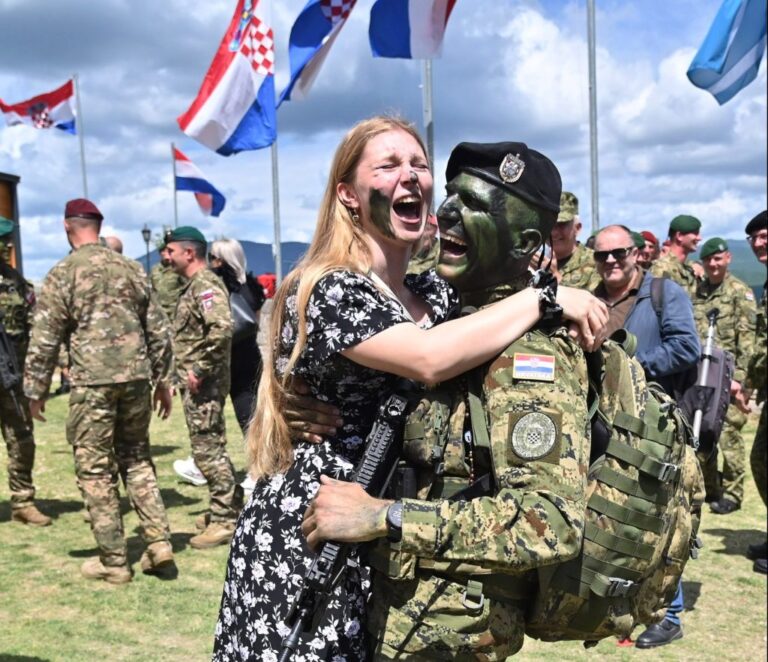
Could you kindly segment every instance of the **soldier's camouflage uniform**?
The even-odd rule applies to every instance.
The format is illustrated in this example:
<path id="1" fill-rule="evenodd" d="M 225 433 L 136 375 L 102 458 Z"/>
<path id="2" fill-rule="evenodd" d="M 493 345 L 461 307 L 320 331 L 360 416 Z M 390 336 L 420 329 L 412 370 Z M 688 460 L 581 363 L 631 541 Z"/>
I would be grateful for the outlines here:
<path id="1" fill-rule="evenodd" d="M 207 480 L 210 496 L 210 508 L 211 522 L 235 522 L 242 503 L 242 493 L 235 479 L 234 469 L 226 449 L 225 422 L 223 412 L 226 398 L 229 391 L 232 330 L 232 321 L 227 291 L 221 280 L 210 269 L 204 268 L 196 272 L 186 284 L 178 301 L 174 323 L 173 349 L 176 362 L 177 380 L 181 387 L 184 411 L 190 436 L 192 454 L 196 464 Z M 192 372 L 203 381 L 197 394 L 193 394 L 186 388 L 188 371 Z"/>
<path id="2" fill-rule="evenodd" d="M 443 393 L 458 393 L 450 418 L 448 443 L 441 459 L 445 473 L 436 477 L 432 440 L 407 433 L 404 456 L 418 466 L 419 497 L 426 500 L 403 499 L 402 541 L 394 546 L 382 541 L 371 556 L 376 571 L 368 624 L 379 659 L 438 660 L 505 660 L 523 645 L 525 612 L 537 589 L 537 568 L 560 563 L 579 554 L 583 535 L 590 439 L 586 392 L 587 374 L 583 353 L 563 329 L 529 332 L 493 361 L 482 379 L 482 406 L 487 413 L 497 494 L 464 501 L 449 501 L 442 498 L 467 485 L 472 467 L 480 462 L 477 448 L 465 443 L 467 427 L 464 394 L 467 375 L 440 387 Z M 526 355 L 530 359 L 554 357 L 554 372 L 542 381 L 518 378 Z M 474 466 L 475 478 L 485 470 Z"/>
<path id="3" fill-rule="evenodd" d="M 21 382 L 12 394 L 0 388 L 0 425 L 8 454 L 8 478 L 11 497 L 11 508 L 18 509 L 33 505 L 35 490 L 32 479 L 32 472 L 35 454 L 35 444 L 33 436 L 33 424 Z M 32 321 L 33 308 L 35 300 L 34 291 L 31 285 L 23 279 L 19 272 L 0 258 L 0 310 L 3 324 L 15 351 L 18 369 L 22 372 L 24 364 Z"/>
<path id="4" fill-rule="evenodd" d="M 681 262 L 672 252 L 668 252 L 654 261 L 649 270 L 654 277 L 666 277 L 672 280 L 681 286 L 692 299 L 695 295 L 697 286 L 700 281 L 696 276 L 691 266 L 686 262 Z"/>
<path id="5" fill-rule="evenodd" d="M 184 277 L 176 273 L 170 265 L 166 266 L 160 262 L 153 267 L 150 273 L 150 279 L 153 292 L 159 304 L 172 324 L 174 319 L 177 302 L 186 282 Z"/>
<path id="6" fill-rule="evenodd" d="M 763 405 L 750 457 L 750 463 L 754 479 L 763 502 L 768 505 L 766 492 L 768 491 L 768 455 L 767 451 L 768 441 L 768 427 L 766 399 L 768 364 L 768 335 L 766 319 L 768 315 L 768 282 L 765 283 L 757 315 L 754 351 L 749 361 L 747 373 L 746 388 L 757 390 L 756 399 L 757 403 Z"/>
<path id="7" fill-rule="evenodd" d="M 433 243 L 429 250 L 423 253 L 419 253 L 411 257 L 408 264 L 407 271 L 408 274 L 419 274 L 431 269 L 436 268 L 438 263 L 440 249 L 439 240 L 436 237 Z"/>
<path id="8" fill-rule="evenodd" d="M 560 284 L 570 287 L 585 289 L 591 291 L 602 281 L 596 271 L 593 251 L 580 243 L 577 243 L 574 251 L 564 266 L 558 265 L 558 270 L 561 276 Z"/>
<path id="9" fill-rule="evenodd" d="M 66 435 L 73 448 L 77 476 L 91 519 L 91 527 L 100 551 L 101 562 L 106 566 L 124 566 L 127 562 L 127 551 L 119 505 L 118 475 L 122 477 L 130 501 L 140 520 L 143 538 L 146 544 L 170 539 L 169 526 L 150 453 L 149 426 L 152 410 L 150 380 L 169 385 L 172 360 L 169 331 L 165 316 L 150 293 L 145 274 L 137 263 L 97 243 L 81 245 L 54 267 L 45 278 L 36 309 L 24 377 L 24 391 L 29 398 L 44 399 L 48 392 L 59 346 L 63 342 L 68 342 L 72 385 Z"/>
<path id="10" fill-rule="evenodd" d="M 718 308 L 720 312 L 716 322 L 716 345 L 733 354 L 735 362 L 734 380 L 743 384 L 746 378 L 748 362 L 754 350 L 756 310 L 754 295 L 750 287 L 728 272 L 721 285 L 714 285 L 705 280 L 698 285 L 693 301 L 694 314 L 702 344 L 706 341 L 708 322 L 706 315 L 712 308 Z M 708 497 L 716 496 L 722 491 L 722 496 L 740 505 L 742 501 L 746 468 L 746 455 L 744 441 L 740 432 L 748 418 L 733 402 L 729 404 L 718 445 L 718 454 L 712 455 L 701 464 Z M 717 457 L 723 457 L 722 488 L 718 484 Z"/>

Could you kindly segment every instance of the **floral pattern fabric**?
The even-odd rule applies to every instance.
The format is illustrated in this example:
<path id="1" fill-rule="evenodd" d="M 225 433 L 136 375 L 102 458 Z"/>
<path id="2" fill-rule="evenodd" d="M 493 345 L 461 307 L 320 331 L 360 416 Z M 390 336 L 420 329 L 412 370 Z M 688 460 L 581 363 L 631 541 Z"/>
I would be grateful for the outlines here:
<path id="1" fill-rule="evenodd" d="M 259 482 L 239 518 L 231 547 L 215 639 L 213 658 L 215 662 L 238 660 L 277 662 L 288 627 L 284 623 L 292 600 L 301 586 L 303 575 L 313 560 L 299 529 L 306 508 L 318 488 L 320 474 L 347 480 L 362 454 L 365 438 L 374 420 L 380 400 L 394 390 L 398 377 L 362 366 L 344 357 L 341 352 L 396 324 L 410 321 L 402 306 L 382 292 L 367 276 L 347 271 L 334 271 L 322 278 L 314 288 L 307 305 L 307 342 L 293 372 L 305 378 L 315 398 L 334 404 L 341 410 L 344 423 L 337 436 L 319 444 L 297 443 L 294 448 L 294 462 L 288 471 Z M 336 588 L 313 633 L 303 636 L 293 662 L 359 662 L 366 659 L 365 608 L 370 584 L 368 570 L 353 553 L 341 583 Z M 431 270 L 417 276 L 406 276 L 405 284 L 431 306 L 430 326 L 446 319 L 457 304 L 455 292 Z M 282 374 L 298 333 L 298 317 L 295 298 L 289 296 L 276 367 Z"/>

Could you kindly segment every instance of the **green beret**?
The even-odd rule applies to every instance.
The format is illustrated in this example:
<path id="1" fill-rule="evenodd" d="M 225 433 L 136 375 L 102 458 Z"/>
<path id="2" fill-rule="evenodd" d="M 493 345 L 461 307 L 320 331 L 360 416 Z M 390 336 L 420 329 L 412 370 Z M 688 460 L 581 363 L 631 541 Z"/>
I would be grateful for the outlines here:
<path id="1" fill-rule="evenodd" d="M 701 259 L 706 258 L 714 254 L 724 252 L 729 250 L 727 242 L 721 238 L 715 237 L 706 241 L 702 246 L 699 255 Z"/>
<path id="2" fill-rule="evenodd" d="M 760 212 L 754 217 L 750 221 L 745 228 L 745 233 L 750 236 L 752 233 L 757 231 L 768 227 L 768 211 L 764 211 Z"/>
<path id="3" fill-rule="evenodd" d="M 574 221 L 579 212 L 578 205 L 578 198 L 572 193 L 567 191 L 563 191 L 560 198 L 560 211 L 557 220 L 558 223 L 562 223 Z"/>
<path id="4" fill-rule="evenodd" d="M 165 244 L 173 242 L 189 241 L 207 244 L 207 242 L 204 236 L 197 228 L 190 226 L 181 226 L 165 234 Z"/>
<path id="5" fill-rule="evenodd" d="M 688 215 L 678 215 L 670 222 L 669 231 L 670 236 L 674 232 L 691 233 L 700 231 L 701 223 L 698 218 Z"/>
<path id="6" fill-rule="evenodd" d="M 642 234 L 633 231 L 631 232 L 633 239 L 636 248 L 641 249 L 645 249 L 645 239 Z"/>
<path id="7" fill-rule="evenodd" d="M 0 237 L 4 237 L 9 234 L 13 232 L 14 226 L 13 221 L 4 217 L 0 216 Z"/>

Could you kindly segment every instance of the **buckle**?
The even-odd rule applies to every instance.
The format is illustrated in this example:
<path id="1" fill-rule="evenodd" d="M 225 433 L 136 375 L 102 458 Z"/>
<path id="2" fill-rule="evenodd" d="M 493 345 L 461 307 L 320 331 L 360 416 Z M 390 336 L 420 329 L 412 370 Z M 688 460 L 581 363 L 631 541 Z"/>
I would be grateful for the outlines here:
<path id="1" fill-rule="evenodd" d="M 679 470 L 677 465 L 670 463 L 663 463 L 658 475 L 659 480 L 663 482 L 667 482 L 675 478 Z"/>
<path id="2" fill-rule="evenodd" d="M 468 583 L 461 600 L 464 607 L 468 609 L 477 611 L 482 610 L 484 603 L 484 596 L 482 588 L 482 583 L 478 581 L 469 579 Z"/>
<path id="3" fill-rule="evenodd" d="M 628 594 L 630 590 L 634 585 L 634 581 L 613 577 L 609 578 L 609 582 L 606 594 L 607 597 L 623 597 Z"/>

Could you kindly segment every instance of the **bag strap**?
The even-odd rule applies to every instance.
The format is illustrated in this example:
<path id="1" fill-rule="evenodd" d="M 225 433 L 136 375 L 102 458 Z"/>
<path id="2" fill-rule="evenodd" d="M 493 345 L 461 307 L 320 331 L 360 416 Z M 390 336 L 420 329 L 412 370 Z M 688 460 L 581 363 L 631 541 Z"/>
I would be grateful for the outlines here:
<path id="1" fill-rule="evenodd" d="M 482 448 L 487 449 L 490 453 L 491 446 L 489 433 L 486 416 L 481 397 L 482 389 L 480 367 L 470 371 L 467 377 L 467 391 L 469 410 L 473 439 L 473 444 L 478 448 Z"/>
<path id="2" fill-rule="evenodd" d="M 650 295 L 652 306 L 658 318 L 661 319 L 664 303 L 664 295 L 665 277 L 655 277 L 651 279 L 650 291 Z"/>

